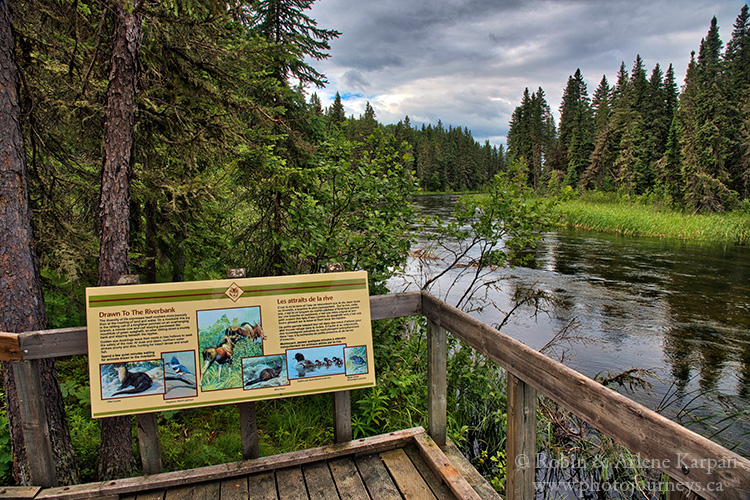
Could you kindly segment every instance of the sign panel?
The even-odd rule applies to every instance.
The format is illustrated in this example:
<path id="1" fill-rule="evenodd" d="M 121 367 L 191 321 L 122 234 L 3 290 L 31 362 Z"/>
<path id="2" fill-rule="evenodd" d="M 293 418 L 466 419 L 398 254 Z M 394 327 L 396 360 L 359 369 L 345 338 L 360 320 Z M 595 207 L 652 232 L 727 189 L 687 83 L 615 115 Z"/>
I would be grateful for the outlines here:
<path id="1" fill-rule="evenodd" d="M 194 282 L 87 288 L 86 295 L 92 414 L 95 418 L 361 388 L 375 385 L 367 272 L 354 272 L 262 278 L 249 278 Z"/>

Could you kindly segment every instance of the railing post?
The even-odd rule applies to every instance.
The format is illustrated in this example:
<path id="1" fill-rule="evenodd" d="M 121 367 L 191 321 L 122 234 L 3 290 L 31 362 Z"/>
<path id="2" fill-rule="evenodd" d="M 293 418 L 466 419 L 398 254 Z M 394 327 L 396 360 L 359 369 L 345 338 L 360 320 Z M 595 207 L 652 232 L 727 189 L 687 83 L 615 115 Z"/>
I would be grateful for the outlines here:
<path id="1" fill-rule="evenodd" d="M 154 474 L 163 472 L 160 441 L 158 432 L 157 413 L 145 413 L 135 415 L 142 470 L 144 474 Z M 138 275 L 122 275 L 118 281 L 117 285 L 126 285 L 139 284 L 140 280 Z"/>
<path id="2" fill-rule="evenodd" d="M 334 443 L 342 443 L 351 441 L 353 437 L 351 422 L 351 395 L 349 390 L 333 392 L 334 420 Z M 326 264 L 326 273 L 339 272 L 343 272 L 344 268 L 343 264 L 334 262 Z"/>
<path id="3" fill-rule="evenodd" d="M 242 452 L 243 459 L 253 459 L 259 457 L 259 443 L 255 402 L 250 401 L 236 404 L 239 411 Z M 229 269 L 227 274 L 228 278 L 246 278 L 246 268 L 236 268 L 234 269 Z"/>
<path id="4" fill-rule="evenodd" d="M 507 436 L 506 461 L 506 491 L 508 500 L 518 500 L 533 499 L 535 495 L 536 437 L 536 425 L 537 393 L 535 389 L 510 373 L 507 373 Z"/>
<path id="5" fill-rule="evenodd" d="M 447 366 L 447 342 L 445 329 L 428 320 L 427 324 L 428 346 L 428 433 L 439 447 L 445 445 L 447 438 L 447 382 L 446 378 Z"/>
<path id="6" fill-rule="evenodd" d="M 57 486 L 54 458 L 50 442 L 49 429 L 45 411 L 38 360 L 27 360 L 11 362 L 19 401 L 19 408 L 24 442 L 28 459 L 30 479 L 32 485 L 47 487 Z"/>

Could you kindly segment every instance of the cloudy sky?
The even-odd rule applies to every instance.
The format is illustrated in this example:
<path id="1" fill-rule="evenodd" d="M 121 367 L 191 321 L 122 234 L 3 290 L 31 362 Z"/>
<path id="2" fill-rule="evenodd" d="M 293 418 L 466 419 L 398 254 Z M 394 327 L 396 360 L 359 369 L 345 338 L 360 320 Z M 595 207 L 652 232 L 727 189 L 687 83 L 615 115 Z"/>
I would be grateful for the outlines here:
<path id="1" fill-rule="evenodd" d="M 329 86 L 315 90 L 327 108 L 338 90 L 342 96 L 347 115 L 360 116 L 369 100 L 380 123 L 396 123 L 408 115 L 414 127 L 441 119 L 445 125 L 468 127 L 478 141 L 490 140 L 495 145 L 504 144 L 510 118 L 526 87 L 533 91 L 541 86 L 556 117 L 567 78 L 580 68 L 592 95 L 604 74 L 612 85 L 622 61 L 630 69 L 638 53 L 643 58 L 648 74 L 658 62 L 665 72 L 671 62 L 681 87 L 691 50 L 697 51 L 714 15 L 717 19 L 723 43 L 730 39 L 733 25 L 745 1 L 724 0 L 317 0 L 308 14 L 323 28 L 339 30 L 343 34 L 331 43 L 331 58 L 312 64 L 329 78 Z"/>

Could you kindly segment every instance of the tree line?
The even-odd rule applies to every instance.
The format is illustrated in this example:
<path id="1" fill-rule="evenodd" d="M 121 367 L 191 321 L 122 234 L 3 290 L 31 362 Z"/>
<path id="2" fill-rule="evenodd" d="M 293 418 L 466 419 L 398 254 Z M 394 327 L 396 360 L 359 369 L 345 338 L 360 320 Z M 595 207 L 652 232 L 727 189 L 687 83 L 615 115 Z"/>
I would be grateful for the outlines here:
<path id="1" fill-rule="evenodd" d="M 613 86 L 604 75 L 591 98 L 580 70 L 569 76 L 560 107 L 560 122 L 556 125 L 542 87 L 533 92 L 525 90 L 520 104 L 513 113 L 507 139 L 507 157 L 509 161 L 522 161 L 527 168 L 529 182 L 535 190 L 557 192 L 563 185 L 584 190 L 614 191 L 627 195 L 652 194 L 676 206 L 696 211 L 721 211 L 740 207 L 750 196 L 750 17 L 746 4 L 737 16 L 731 38 L 724 48 L 716 18 L 712 19 L 707 35 L 702 39 L 697 55 L 692 52 L 681 93 L 676 83 L 673 65 L 669 65 L 665 73 L 659 63 L 648 73 L 639 54 L 629 72 L 623 61 Z"/>
<path id="2" fill-rule="evenodd" d="M 440 119 L 435 125 L 423 124 L 419 127 L 413 127 L 408 115 L 396 124 L 381 124 L 376 119 L 376 114 L 371 104 L 367 101 L 364 113 L 358 117 L 346 116 L 341 96 L 338 91 L 331 106 L 324 110 L 317 94 L 313 93 L 310 98 L 310 104 L 317 114 L 327 120 L 329 126 L 341 127 L 348 139 L 355 142 L 361 142 L 376 131 L 393 137 L 396 142 L 405 146 L 412 160 L 413 172 L 421 188 L 426 191 L 433 192 L 465 191 L 486 189 L 495 175 L 506 169 L 504 147 L 491 145 L 488 140 L 481 144 L 473 138 L 471 131 L 464 127 L 445 126 Z"/>

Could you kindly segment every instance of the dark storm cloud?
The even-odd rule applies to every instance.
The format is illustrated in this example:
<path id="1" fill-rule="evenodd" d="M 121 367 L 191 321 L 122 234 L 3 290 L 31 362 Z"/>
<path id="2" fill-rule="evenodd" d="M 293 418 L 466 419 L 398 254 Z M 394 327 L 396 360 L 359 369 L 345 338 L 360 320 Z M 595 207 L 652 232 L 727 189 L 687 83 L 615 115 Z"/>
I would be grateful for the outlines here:
<path id="1" fill-rule="evenodd" d="M 622 61 L 630 71 L 637 54 L 641 55 L 649 72 L 657 62 L 665 70 L 672 62 L 680 85 L 692 50 L 697 50 L 713 16 L 717 16 L 723 41 L 730 39 L 733 23 L 744 2 L 736 0 L 632 0 L 628 2 L 611 0 L 530 0 L 521 1 L 473 0 L 318 0 L 310 13 L 320 27 L 341 30 L 341 37 L 331 42 L 331 59 L 314 63 L 315 67 L 327 75 L 331 84 L 318 92 L 326 106 L 336 92 L 362 95 L 346 101 L 347 114 L 361 115 L 368 100 L 382 123 L 394 123 L 409 115 L 413 124 L 442 122 L 469 128 L 477 139 L 491 138 L 497 145 L 504 139 L 511 114 L 527 86 L 533 91 L 542 86 L 551 108 L 556 111 L 568 77 L 580 68 L 592 94 L 604 74 L 612 85 Z"/>

